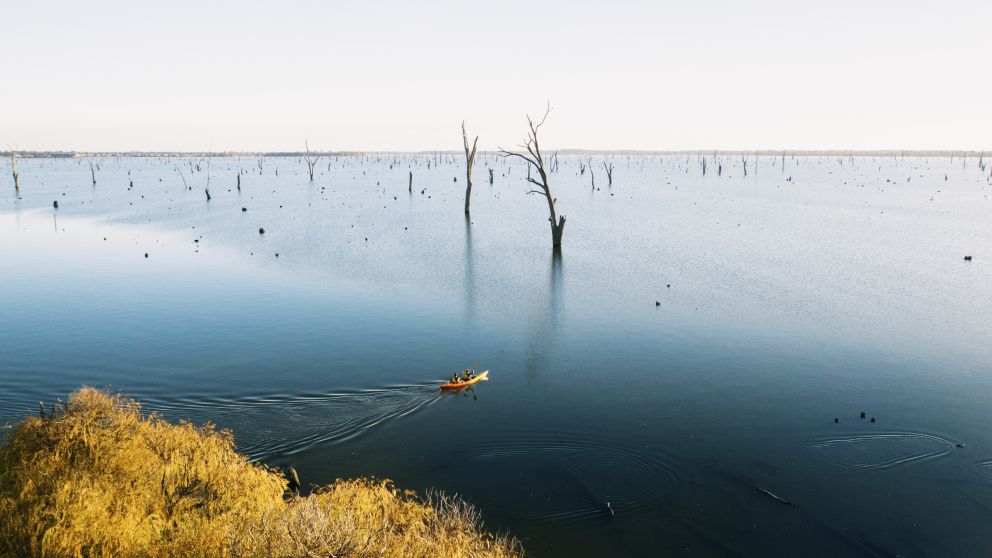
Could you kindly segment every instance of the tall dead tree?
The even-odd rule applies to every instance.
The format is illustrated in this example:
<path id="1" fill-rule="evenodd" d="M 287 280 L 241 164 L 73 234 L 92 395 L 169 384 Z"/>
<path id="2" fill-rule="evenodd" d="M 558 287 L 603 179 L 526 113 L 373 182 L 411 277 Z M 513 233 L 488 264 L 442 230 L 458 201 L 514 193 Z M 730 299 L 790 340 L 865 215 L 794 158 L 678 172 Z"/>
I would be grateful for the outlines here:
<path id="1" fill-rule="evenodd" d="M 92 185 L 96 186 L 95 172 L 95 168 L 93 163 L 92 160 L 87 160 L 88 164 L 91 171 L 91 173 Z"/>
<path id="2" fill-rule="evenodd" d="M 17 170 L 16 163 L 16 153 L 13 148 L 8 147 L 11 161 L 12 175 L 14 182 L 15 192 L 19 192 L 19 174 Z"/>
<path id="3" fill-rule="evenodd" d="M 317 163 L 322 156 L 318 154 L 312 154 L 309 148 L 308 141 L 305 141 L 305 146 L 306 150 L 304 154 L 304 159 L 308 169 L 310 182 L 314 180 L 314 170 Z"/>
<path id="4" fill-rule="evenodd" d="M 741 157 L 743 165 L 743 171 L 745 178 L 747 175 L 747 156 L 742 154 Z"/>
<path id="5" fill-rule="evenodd" d="M 535 179 L 529 175 L 526 180 L 538 188 L 529 190 L 526 194 L 543 194 L 548 204 L 549 212 L 549 221 L 551 229 L 554 250 L 560 249 L 566 219 L 564 215 L 558 215 L 556 207 L 556 200 L 553 196 L 550 187 L 543 157 L 539 144 L 538 133 L 540 128 L 545 122 L 550 110 L 550 105 L 540 122 L 534 122 L 528 114 L 527 118 L 529 131 L 526 143 L 520 147 L 525 149 L 527 153 L 510 151 L 500 148 L 500 157 L 517 157 L 526 161 L 528 172 L 532 168 L 536 170 L 539 178 Z"/>
<path id="6" fill-rule="evenodd" d="M 464 210 L 466 215 L 470 215 L 470 204 L 472 184 L 472 171 L 476 154 L 476 149 L 478 138 L 476 135 L 470 150 L 467 134 L 465 127 L 465 123 L 463 120 L 462 125 L 463 143 L 466 159 L 466 180 L 467 184 L 466 188 L 465 205 Z"/>
<path id="7" fill-rule="evenodd" d="M 612 179 L 613 165 L 612 161 L 608 163 L 604 160 L 603 164 L 607 174 L 608 178 L 608 186 L 612 186 Z"/>
<path id="8" fill-rule="evenodd" d="M 594 168 L 590 159 L 587 163 L 588 168 L 590 173 L 591 181 L 591 189 L 595 190 L 595 183 Z"/>

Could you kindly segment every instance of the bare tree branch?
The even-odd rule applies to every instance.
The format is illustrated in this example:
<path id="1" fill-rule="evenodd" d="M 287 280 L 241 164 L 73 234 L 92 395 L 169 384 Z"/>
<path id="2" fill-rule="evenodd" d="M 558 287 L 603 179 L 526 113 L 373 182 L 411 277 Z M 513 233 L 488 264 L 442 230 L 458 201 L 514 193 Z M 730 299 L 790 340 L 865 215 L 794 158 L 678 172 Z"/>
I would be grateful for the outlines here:
<path id="1" fill-rule="evenodd" d="M 16 164 L 16 153 L 15 149 L 8 145 L 8 150 L 10 155 L 12 171 L 12 175 L 14 182 L 15 192 L 19 192 L 19 175 Z"/>
<path id="2" fill-rule="evenodd" d="M 543 194 L 548 204 L 549 212 L 549 222 L 551 227 L 553 246 L 556 250 L 560 249 L 563 232 L 566 220 L 564 215 L 558 216 L 556 205 L 557 200 L 552 195 L 548 179 L 548 175 L 540 146 L 538 135 L 539 130 L 546 120 L 551 109 L 550 104 L 540 122 L 535 122 L 528 114 L 527 119 L 529 131 L 527 141 L 520 147 L 526 150 L 528 156 L 523 153 L 499 148 L 499 156 L 504 158 L 515 157 L 522 159 L 527 163 L 528 175 L 525 180 L 541 189 L 529 189 L 525 194 Z M 539 178 L 535 179 L 529 173 L 532 168 L 536 170 Z"/>
<path id="3" fill-rule="evenodd" d="M 476 154 L 478 136 L 476 136 L 470 149 L 464 120 L 463 119 L 462 126 L 463 143 L 466 159 L 466 177 L 467 181 L 465 202 L 464 210 L 466 215 L 470 215 L 470 207 L 472 183 L 472 171 Z"/>
<path id="4" fill-rule="evenodd" d="M 308 169 L 310 182 L 314 180 L 315 167 L 322 155 L 316 154 L 311 154 L 308 143 L 308 140 L 305 140 L 305 149 L 304 159 Z"/>

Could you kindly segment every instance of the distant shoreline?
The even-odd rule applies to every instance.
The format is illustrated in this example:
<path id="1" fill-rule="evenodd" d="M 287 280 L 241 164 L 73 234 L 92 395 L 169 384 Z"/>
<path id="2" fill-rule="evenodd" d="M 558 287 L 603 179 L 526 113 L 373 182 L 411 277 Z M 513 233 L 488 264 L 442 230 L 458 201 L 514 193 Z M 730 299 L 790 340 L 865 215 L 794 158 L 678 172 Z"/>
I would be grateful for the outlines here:
<path id="1" fill-rule="evenodd" d="M 983 150 L 789 150 L 708 150 L 700 149 L 678 150 L 595 150 L 570 148 L 548 151 L 564 155 L 606 155 L 621 156 L 632 155 L 665 156 L 730 156 L 741 155 L 807 157 L 839 156 L 846 157 L 975 157 L 985 156 Z M 232 151 L 210 152 L 154 151 L 97 151 L 93 152 L 77 151 L 15 151 L 18 158 L 77 158 L 100 157 L 303 157 L 305 152 L 264 152 Z M 460 150 L 422 150 L 418 151 L 323 151 L 310 154 L 322 156 L 369 156 L 398 155 L 409 156 L 442 154 L 449 155 L 460 155 Z M 0 157 L 10 157 L 10 151 L 0 151 Z M 497 151 L 482 151 L 493 155 Z"/>

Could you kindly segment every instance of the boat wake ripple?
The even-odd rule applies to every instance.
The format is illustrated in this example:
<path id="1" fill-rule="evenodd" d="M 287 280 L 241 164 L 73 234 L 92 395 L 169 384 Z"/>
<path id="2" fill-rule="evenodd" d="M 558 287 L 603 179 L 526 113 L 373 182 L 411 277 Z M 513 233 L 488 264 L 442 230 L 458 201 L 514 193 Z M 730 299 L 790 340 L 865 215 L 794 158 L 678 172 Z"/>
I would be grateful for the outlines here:
<path id="1" fill-rule="evenodd" d="M 952 452 L 954 448 L 954 443 L 944 438 L 929 434 L 909 432 L 892 432 L 827 439 L 811 442 L 807 446 L 829 462 L 844 470 L 857 471 L 881 470 L 937 458 Z"/>
<path id="2" fill-rule="evenodd" d="M 196 423 L 208 421 L 234 432 L 238 450 L 256 461 L 269 461 L 298 453 L 318 445 L 343 443 L 393 420 L 410 415 L 436 402 L 439 398 L 436 384 L 421 384 L 321 394 L 288 395 L 247 397 L 235 399 L 189 399 L 177 401 L 145 401 L 145 407 L 169 418 L 189 420 Z"/>

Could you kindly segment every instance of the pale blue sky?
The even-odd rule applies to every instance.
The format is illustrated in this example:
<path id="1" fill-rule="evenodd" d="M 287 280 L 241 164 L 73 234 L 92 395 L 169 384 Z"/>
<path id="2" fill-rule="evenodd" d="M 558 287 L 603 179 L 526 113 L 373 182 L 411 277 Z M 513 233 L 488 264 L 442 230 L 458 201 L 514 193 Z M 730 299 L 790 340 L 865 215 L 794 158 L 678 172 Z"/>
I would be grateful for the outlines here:
<path id="1" fill-rule="evenodd" d="M 602 2 L 567 1 L 437 2 L 103 2 L 2 0 L 0 115 L 0 144 L 30 149 L 121 150 L 297 150 L 308 137 L 312 146 L 326 149 L 381 150 L 460 149 L 460 120 L 480 136 L 480 149 L 518 143 L 524 137 L 524 112 L 540 113 L 549 99 L 554 109 L 546 127 L 546 146 L 615 149 L 992 148 L 992 1 L 802 1 Z"/>

